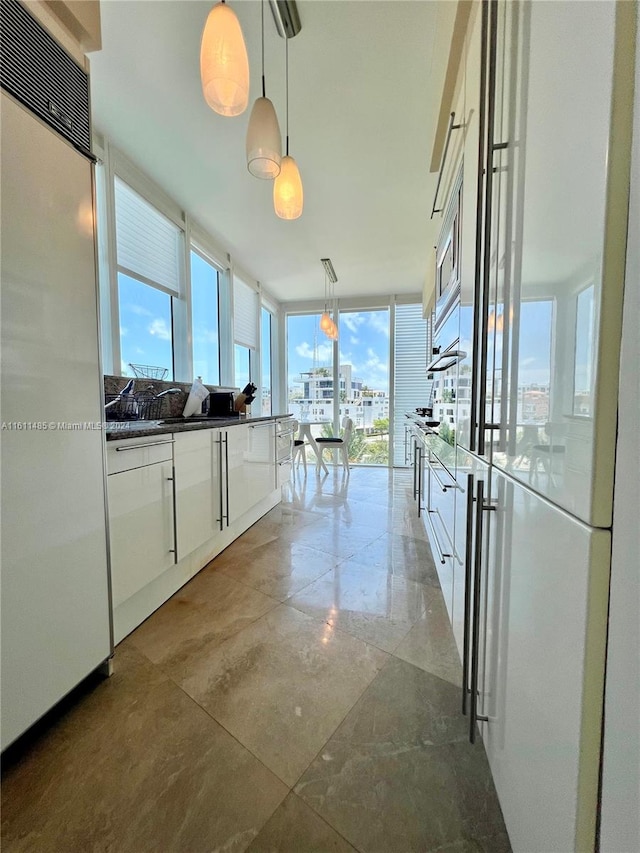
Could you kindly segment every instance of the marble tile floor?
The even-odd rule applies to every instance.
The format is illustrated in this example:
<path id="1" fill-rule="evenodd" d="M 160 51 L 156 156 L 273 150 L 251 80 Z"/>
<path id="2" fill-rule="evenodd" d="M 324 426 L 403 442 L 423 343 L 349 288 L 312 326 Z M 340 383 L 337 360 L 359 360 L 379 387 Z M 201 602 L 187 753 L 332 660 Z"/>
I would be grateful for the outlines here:
<path id="1" fill-rule="evenodd" d="M 460 717 L 460 663 L 424 528 L 414 512 L 409 472 L 355 467 L 346 479 L 338 469 L 323 477 L 295 475 L 283 501 L 220 555 L 118 646 L 111 679 L 89 679 L 4 757 L 2 793 L 2 850 L 20 853 L 143 853 L 330 853 L 509 853 L 510 849 L 482 743 L 468 744 L 466 718 Z"/>

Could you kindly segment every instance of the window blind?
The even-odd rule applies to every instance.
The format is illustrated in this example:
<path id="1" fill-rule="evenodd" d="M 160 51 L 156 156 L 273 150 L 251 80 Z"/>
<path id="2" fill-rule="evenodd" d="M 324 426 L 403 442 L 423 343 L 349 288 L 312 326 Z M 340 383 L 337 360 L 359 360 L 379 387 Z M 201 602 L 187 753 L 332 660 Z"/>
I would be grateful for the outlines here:
<path id="1" fill-rule="evenodd" d="M 258 295 L 256 291 L 234 275 L 233 283 L 234 305 L 234 343 L 253 349 L 257 349 L 258 339 Z"/>
<path id="2" fill-rule="evenodd" d="M 426 369 L 427 361 L 427 321 L 422 317 L 422 304 L 399 304 L 395 309 L 394 350 L 394 434 L 393 465 L 398 466 L 406 465 L 404 444 L 406 419 L 405 412 L 414 411 L 416 407 L 428 405 L 428 385 Z"/>
<path id="3" fill-rule="evenodd" d="M 125 271 L 139 276 L 148 283 L 156 283 L 178 295 L 180 291 L 180 283 L 181 233 L 179 228 L 120 179 L 116 177 L 115 182 L 117 265 Z"/>

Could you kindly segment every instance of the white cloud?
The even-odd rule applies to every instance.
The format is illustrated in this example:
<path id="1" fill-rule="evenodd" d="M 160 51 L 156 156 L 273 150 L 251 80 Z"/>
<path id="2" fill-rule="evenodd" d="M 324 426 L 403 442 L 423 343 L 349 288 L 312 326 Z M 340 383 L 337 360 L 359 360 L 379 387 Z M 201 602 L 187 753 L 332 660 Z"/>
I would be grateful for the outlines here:
<path id="1" fill-rule="evenodd" d="M 357 313 L 349 313 L 347 314 L 341 314 L 340 319 L 341 323 L 343 323 L 349 331 L 353 333 L 357 332 L 359 326 L 365 322 L 365 318 L 361 315 Z"/>
<path id="2" fill-rule="evenodd" d="M 384 335 L 388 338 L 389 336 L 389 318 L 387 313 L 384 314 L 373 312 L 367 316 L 369 316 L 369 326 L 376 331 Z"/>
<path id="3" fill-rule="evenodd" d="M 120 336 L 122 337 L 127 336 L 129 331 L 127 327 L 121 326 L 120 327 Z"/>
<path id="4" fill-rule="evenodd" d="M 353 345 L 357 345 L 360 343 L 360 339 L 357 337 L 353 335 L 351 336 L 350 337 L 350 343 Z"/>
<path id="5" fill-rule="evenodd" d="M 153 314 L 150 310 L 145 308 L 142 306 L 134 304 L 128 304 L 127 309 L 132 313 L 136 314 L 140 316 L 153 316 Z"/>
<path id="6" fill-rule="evenodd" d="M 171 340 L 171 332 L 167 325 L 166 321 L 162 318 L 155 318 L 148 328 L 148 332 L 153 336 L 157 337 L 162 340 Z"/>
<path id="7" fill-rule="evenodd" d="M 296 352 L 300 357 L 314 360 L 319 364 L 330 362 L 332 354 L 332 344 L 321 344 L 316 346 L 315 351 L 306 341 L 295 347 Z"/>

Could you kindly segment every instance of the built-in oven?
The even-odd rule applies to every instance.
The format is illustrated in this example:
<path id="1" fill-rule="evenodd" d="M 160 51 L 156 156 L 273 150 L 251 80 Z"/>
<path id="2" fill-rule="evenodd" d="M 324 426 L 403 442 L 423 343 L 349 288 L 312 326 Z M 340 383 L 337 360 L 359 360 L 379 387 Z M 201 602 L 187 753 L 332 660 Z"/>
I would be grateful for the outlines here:
<path id="1" fill-rule="evenodd" d="M 462 190 L 462 173 L 454 184 L 436 251 L 436 300 L 431 319 L 432 327 L 432 347 L 427 367 L 427 374 L 430 385 L 430 407 L 432 420 L 440 425 L 435 429 L 445 442 L 454 445 L 457 425 L 457 412 L 459 373 L 458 365 L 466 356 L 460 345 L 460 221 Z"/>

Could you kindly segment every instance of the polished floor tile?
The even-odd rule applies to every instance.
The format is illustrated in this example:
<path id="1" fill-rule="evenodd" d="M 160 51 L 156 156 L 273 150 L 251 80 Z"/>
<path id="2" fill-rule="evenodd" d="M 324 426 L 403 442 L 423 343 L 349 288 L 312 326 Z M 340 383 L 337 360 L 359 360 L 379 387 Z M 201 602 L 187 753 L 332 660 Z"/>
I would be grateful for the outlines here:
<path id="1" fill-rule="evenodd" d="M 122 646 L 115 655 L 116 675 L 100 684 L 52 728 L 12 767 L 5 770 L 2 788 L 2 849 L 13 852 L 59 853 L 169 851 L 173 853 L 203 853 L 214 850 L 243 852 L 287 795 L 287 787 L 156 668 L 130 647 Z"/>
<path id="2" fill-rule="evenodd" d="M 278 809 L 248 849 L 248 853 L 356 853 L 355 849 L 339 835 L 311 809 L 294 794 L 290 794 Z"/>
<path id="3" fill-rule="evenodd" d="M 383 569 L 388 572 L 401 575 L 412 581 L 431 585 L 438 588 L 440 585 L 437 572 L 429 544 L 426 540 L 394 533 L 383 535 L 355 553 L 352 558 L 364 566 Z"/>
<path id="4" fill-rule="evenodd" d="M 424 614 L 429 591 L 433 589 L 376 568 L 365 567 L 352 560 L 346 560 L 292 597 L 289 602 L 293 607 L 318 618 L 337 628 L 389 652 L 393 652 Z"/>
<path id="5" fill-rule="evenodd" d="M 220 646 L 200 650 L 180 682 L 182 688 L 283 780 L 290 785 L 296 781 L 387 659 L 385 653 L 283 604 Z"/>
<path id="6" fill-rule="evenodd" d="M 448 683 L 392 657 L 296 785 L 294 791 L 362 853 L 387 853 L 393 851 L 487 850 L 508 850 L 508 843 L 482 743 L 470 744 L 467 739 L 467 721 L 459 713 L 459 691 Z"/>
<path id="7" fill-rule="evenodd" d="M 233 560 L 225 560 L 220 570 L 225 575 L 279 601 L 283 601 L 332 569 L 340 559 L 332 554 L 314 548 L 280 539 L 276 539 L 264 545 L 250 549 Z"/>
<path id="8" fill-rule="evenodd" d="M 219 644 L 278 605 L 278 601 L 250 588 L 218 571 L 210 564 L 151 616 L 129 637 L 129 641 L 147 656 L 153 663 L 160 664 L 167 673 L 179 675 L 184 662 L 205 645 Z"/>
<path id="9" fill-rule="evenodd" d="M 424 610 L 394 651 L 395 656 L 456 685 L 460 685 L 462 678 L 462 668 L 450 621 L 441 590 L 431 586 L 423 585 L 424 597 Z"/>

